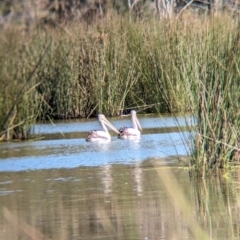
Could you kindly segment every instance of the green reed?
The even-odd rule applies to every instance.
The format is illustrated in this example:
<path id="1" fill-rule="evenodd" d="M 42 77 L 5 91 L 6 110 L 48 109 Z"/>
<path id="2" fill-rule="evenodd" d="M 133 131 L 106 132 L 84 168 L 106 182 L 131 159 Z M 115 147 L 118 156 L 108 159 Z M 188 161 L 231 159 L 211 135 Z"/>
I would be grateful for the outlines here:
<path id="1" fill-rule="evenodd" d="M 97 112 L 103 112 L 108 115 L 119 115 L 123 109 L 141 106 L 147 106 L 162 103 L 166 104 L 157 88 L 154 85 L 161 83 L 165 88 L 165 80 L 160 79 L 161 75 L 159 65 L 162 60 L 158 55 L 162 53 L 158 48 L 160 43 L 165 48 L 166 38 L 161 43 L 157 39 L 162 37 L 162 33 L 156 34 L 155 28 L 152 36 L 151 31 L 147 31 L 149 24 L 136 22 L 130 24 L 127 19 L 114 18 L 110 21 L 103 21 L 91 27 L 86 28 L 77 26 L 73 24 L 57 29 L 53 29 L 48 27 L 35 29 L 29 33 L 25 33 L 19 40 L 15 38 L 20 34 L 17 30 L 12 34 L 15 41 L 12 45 L 17 48 L 17 54 L 8 52 L 10 61 L 3 64 L 8 68 L 7 73 L 10 77 L 16 81 L 22 82 L 22 76 L 26 78 L 27 74 L 26 70 L 30 71 L 32 65 L 40 56 L 47 42 L 50 46 L 41 64 L 34 75 L 32 81 L 37 86 L 34 93 L 39 99 L 37 106 L 39 117 L 44 118 L 48 115 L 54 118 L 86 117 Z M 11 64 L 18 65 L 23 75 L 18 74 L 18 68 L 10 66 Z M 2 79 L 4 79 L 6 72 L 2 71 Z M 12 79 L 9 83 L 13 83 Z"/>
<path id="2" fill-rule="evenodd" d="M 1 39 L 4 44 L 1 45 L 0 57 L 1 61 L 1 85 L 2 87 L 0 91 L 1 106 L 0 111 L 0 135 L 1 139 L 6 139 L 8 140 L 13 138 L 20 139 L 18 138 L 24 139 L 28 138 L 31 123 L 35 120 L 38 114 L 38 110 L 39 100 L 35 93 L 35 90 L 38 85 L 34 79 L 34 75 L 41 64 L 47 49 L 47 47 L 37 54 L 28 46 L 29 42 L 21 42 L 23 39 L 20 32 L 11 29 L 10 31 L 7 31 Z M 16 34 L 19 34 L 20 44 L 16 39 Z"/>
<path id="3" fill-rule="evenodd" d="M 191 50 L 191 58 L 189 54 L 189 59 L 184 58 L 182 63 L 184 76 L 189 79 L 186 89 L 189 95 L 191 110 L 195 120 L 196 127 L 193 136 L 195 142 L 193 144 L 193 154 L 190 162 L 197 174 L 203 176 L 218 172 L 220 168 L 227 169 L 232 156 L 235 151 L 239 155 L 238 145 L 239 139 L 238 133 L 239 131 L 239 87 L 240 80 L 239 71 L 239 48 L 240 44 L 239 39 L 239 24 L 231 19 L 223 16 L 223 18 L 214 18 L 210 21 L 204 21 L 205 28 L 201 29 L 201 31 L 195 30 L 194 34 L 196 38 L 194 42 L 189 42 L 189 47 L 185 53 Z"/>
<path id="4" fill-rule="evenodd" d="M 152 46 L 149 51 L 152 64 L 147 67 L 151 69 L 147 78 L 148 82 L 155 81 L 156 89 L 151 88 L 155 97 L 160 101 L 165 103 L 167 110 L 173 113 L 175 111 L 185 114 L 191 112 L 193 123 L 189 123 L 187 130 L 190 130 L 194 142 L 191 146 L 190 161 L 190 167 L 195 170 L 196 175 L 204 176 L 218 172 L 222 168 L 227 169 L 229 163 L 239 159 L 238 137 L 239 127 L 239 74 L 239 23 L 228 16 L 221 15 L 221 18 L 200 18 L 192 22 L 188 18 L 188 25 L 185 21 L 171 22 L 164 24 L 161 29 L 156 32 L 156 39 L 151 39 Z"/>

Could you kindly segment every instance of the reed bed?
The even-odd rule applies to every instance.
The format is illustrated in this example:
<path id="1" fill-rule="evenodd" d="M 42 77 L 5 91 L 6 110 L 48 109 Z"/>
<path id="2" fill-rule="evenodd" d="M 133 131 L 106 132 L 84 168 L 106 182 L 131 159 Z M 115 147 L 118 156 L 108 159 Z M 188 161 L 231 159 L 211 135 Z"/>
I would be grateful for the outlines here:
<path id="1" fill-rule="evenodd" d="M 239 22 L 229 15 L 196 17 L 184 12 L 177 20 L 159 20 L 154 17 L 139 21 L 109 13 L 106 17 L 89 24 L 70 22 L 53 27 L 41 24 L 34 28 L 24 29 L 18 25 L 9 26 L 2 30 L 0 50 L 0 77 L 1 81 L 0 100 L 0 135 L 1 139 L 22 138 L 28 138 L 32 124 L 38 119 L 61 118 L 90 117 L 101 111 L 108 116 L 115 116 L 121 114 L 123 110 L 135 108 L 146 112 L 192 112 L 195 127 L 189 126 L 193 139 L 190 166 L 197 170 L 198 175 L 204 176 L 214 169 L 225 168 L 231 159 L 239 159 L 239 150 L 238 146 L 239 138 L 239 71 Z"/>
<path id="2" fill-rule="evenodd" d="M 193 145 L 193 154 L 191 164 L 200 176 L 213 175 L 229 167 L 229 163 L 239 161 L 239 107 L 239 85 L 240 81 L 239 70 L 239 48 L 240 44 L 239 37 L 239 23 L 233 23 L 224 17 L 226 22 L 217 18 L 214 22 L 206 23 L 206 28 L 201 34 L 209 36 L 203 39 L 198 46 L 199 50 L 196 49 L 192 62 L 192 69 L 194 80 L 191 86 L 192 92 L 195 97 L 194 105 L 195 110 L 193 114 L 196 126 L 196 132 L 195 141 Z"/>

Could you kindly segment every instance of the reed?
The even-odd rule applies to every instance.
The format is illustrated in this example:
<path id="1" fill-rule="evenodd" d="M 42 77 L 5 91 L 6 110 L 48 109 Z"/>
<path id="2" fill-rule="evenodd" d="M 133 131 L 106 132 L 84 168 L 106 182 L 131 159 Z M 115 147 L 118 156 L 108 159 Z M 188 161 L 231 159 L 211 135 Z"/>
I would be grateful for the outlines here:
<path id="1" fill-rule="evenodd" d="M 190 120 L 195 122 L 189 125 L 188 128 L 193 141 L 191 145 L 190 160 L 190 168 L 195 175 L 204 177 L 208 175 L 213 175 L 223 171 L 219 169 L 227 169 L 233 161 L 239 161 L 239 148 L 238 144 L 239 140 L 239 72 L 239 22 L 226 15 L 219 17 L 191 19 L 191 15 L 187 26 L 183 16 L 183 21 L 166 23 L 162 30 L 158 30 L 157 34 L 161 33 L 161 37 L 157 37 L 153 44 L 157 42 L 160 49 L 151 48 L 152 69 L 149 71 L 155 75 L 148 78 L 156 81 L 157 90 L 154 89 L 154 94 L 158 100 L 161 95 L 161 101 L 165 102 L 168 111 L 174 113 L 174 111 L 181 112 L 186 115 L 190 112 L 192 116 Z"/>
<path id="2" fill-rule="evenodd" d="M 192 67 L 195 74 L 195 79 L 193 82 L 192 92 L 195 96 L 195 109 L 194 114 L 197 128 L 196 129 L 197 134 L 194 146 L 193 155 L 191 163 L 197 171 L 197 175 L 204 176 L 219 172 L 219 169 L 227 169 L 231 160 L 235 160 L 230 156 L 235 152 L 239 155 L 239 148 L 238 144 L 239 140 L 239 85 L 240 81 L 239 74 L 239 48 L 240 44 L 239 39 L 239 23 L 234 23 L 228 18 L 224 18 L 224 21 L 217 19 L 207 25 L 208 30 L 203 32 L 207 37 L 202 40 L 199 45 L 199 50 L 195 52 L 197 58 L 193 57 L 193 63 Z"/>
<path id="3" fill-rule="evenodd" d="M 108 115 L 118 115 L 125 108 L 163 103 L 162 110 L 166 109 L 167 102 L 161 96 L 160 88 L 152 86 L 160 84 L 168 93 L 169 78 L 168 71 L 169 66 L 166 62 L 169 58 L 168 52 L 161 57 L 162 53 L 171 48 L 168 42 L 169 32 L 164 32 L 167 28 L 164 23 L 157 22 L 153 19 L 151 23 L 129 22 L 128 18 L 112 17 L 110 21 L 105 19 L 91 26 L 80 28 L 74 23 L 54 29 L 47 26 L 37 28 L 25 33 L 18 29 L 11 29 L 11 48 L 10 53 L 6 47 L 7 43 L 2 45 L 2 58 L 8 57 L 9 61 L 4 61 L 4 68 L 1 72 L 1 78 L 6 79 L 6 74 L 10 80 L 5 80 L 14 87 L 13 79 L 20 82 L 22 77 L 27 78 L 27 73 L 40 56 L 47 42 L 50 46 L 44 59 L 31 80 L 36 85 L 35 94 L 39 99 L 37 106 L 40 118 L 46 118 L 47 115 L 53 118 L 85 117 L 98 112 L 103 112 Z M 3 42 L 10 40 L 9 32 L 3 31 Z M 18 92 L 21 85 L 16 83 Z M 177 110 L 171 104 L 171 109 Z M 158 32 L 161 27 L 165 28 Z"/>
<path id="4" fill-rule="evenodd" d="M 18 139 L 24 139 L 28 138 L 31 128 L 31 124 L 36 118 L 38 114 L 38 108 L 39 100 L 34 91 L 39 84 L 35 82 L 34 76 L 42 61 L 46 53 L 47 46 L 36 54 L 34 52 L 35 49 L 28 47 L 29 42 L 21 43 L 21 44 L 14 42 L 16 41 L 15 34 L 19 34 L 20 42 L 24 39 L 19 31 L 15 31 L 15 29 L 10 30 L 0 39 L 5 43 L 1 45 L 0 56 L 1 62 L 2 62 L 0 71 L 1 73 L 1 81 L 0 100 L 0 134 L 1 138 L 8 140 L 13 138 Z"/>

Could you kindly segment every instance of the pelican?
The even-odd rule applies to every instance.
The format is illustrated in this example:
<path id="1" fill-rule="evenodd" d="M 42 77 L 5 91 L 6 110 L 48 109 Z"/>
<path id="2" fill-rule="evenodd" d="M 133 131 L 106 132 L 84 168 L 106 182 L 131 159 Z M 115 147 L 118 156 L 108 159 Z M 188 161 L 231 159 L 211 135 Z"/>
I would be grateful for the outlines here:
<path id="1" fill-rule="evenodd" d="M 101 130 L 96 130 L 90 131 L 87 137 L 86 136 L 86 141 L 95 142 L 106 141 L 110 141 L 111 139 L 111 137 L 106 126 L 107 126 L 117 133 L 119 134 L 119 132 L 106 118 L 103 114 L 99 114 L 98 116 L 98 120 L 100 123 L 102 127 L 103 131 Z"/>
<path id="2" fill-rule="evenodd" d="M 132 128 L 130 127 L 121 127 L 119 130 L 118 138 L 125 139 L 135 139 L 140 138 L 141 133 L 142 129 L 142 128 L 136 114 L 136 111 L 132 110 L 131 112 Z"/>

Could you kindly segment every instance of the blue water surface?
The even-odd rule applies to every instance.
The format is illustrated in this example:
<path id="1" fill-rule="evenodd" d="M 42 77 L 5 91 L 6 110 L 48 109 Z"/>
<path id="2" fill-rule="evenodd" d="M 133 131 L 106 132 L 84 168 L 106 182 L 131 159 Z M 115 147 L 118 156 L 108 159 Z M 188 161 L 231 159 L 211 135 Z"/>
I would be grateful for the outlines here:
<path id="1" fill-rule="evenodd" d="M 54 169 L 65 168 L 69 169 L 84 166 L 89 167 L 102 166 L 110 164 L 130 164 L 149 159 L 159 159 L 160 164 L 169 164 L 165 161 L 160 160 L 170 156 L 188 155 L 188 132 L 156 133 L 147 133 L 147 130 L 139 140 L 122 140 L 117 138 L 116 134 L 112 136 L 112 141 L 107 143 L 96 143 L 86 142 L 84 138 L 39 140 L 40 141 L 6 143 L 0 144 L 0 172 L 30 171 L 33 170 Z M 44 132 L 53 133 L 60 130 L 64 132 L 75 131 L 84 131 L 96 128 L 99 129 L 99 124 L 96 119 L 92 119 L 84 122 L 68 122 L 56 124 L 57 127 L 47 124 L 41 125 Z M 139 119 L 143 127 L 146 131 L 146 126 L 153 128 L 157 128 L 165 126 L 171 127 L 180 124 L 184 125 L 186 120 L 182 117 L 179 118 L 177 124 L 175 119 L 170 117 L 161 118 L 157 117 L 143 117 Z M 130 118 L 123 118 L 111 121 L 116 127 L 125 126 L 130 124 Z M 39 124 L 36 128 L 40 128 Z"/>

